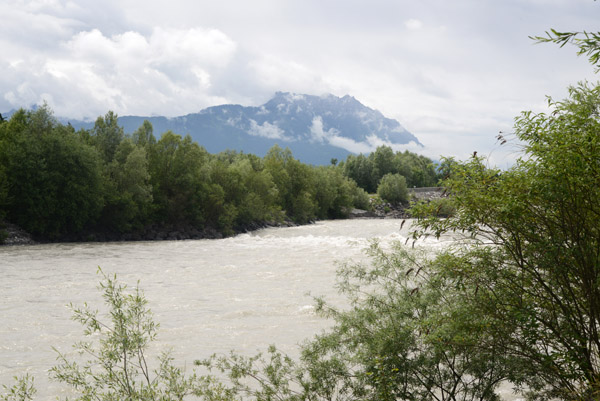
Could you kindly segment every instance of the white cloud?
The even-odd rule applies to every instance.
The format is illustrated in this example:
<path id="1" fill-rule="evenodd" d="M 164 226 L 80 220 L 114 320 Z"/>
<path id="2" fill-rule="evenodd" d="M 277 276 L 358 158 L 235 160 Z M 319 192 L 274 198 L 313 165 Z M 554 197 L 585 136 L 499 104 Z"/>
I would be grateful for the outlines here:
<path id="1" fill-rule="evenodd" d="M 323 143 L 325 141 L 330 142 L 329 139 L 338 135 L 339 131 L 333 128 L 326 131 L 324 131 L 323 125 L 323 121 L 321 116 L 317 116 L 313 118 L 310 129 L 311 139 L 313 141 L 319 142 Z"/>
<path id="2" fill-rule="evenodd" d="M 269 54 L 261 54 L 252 59 L 249 63 L 249 67 L 253 78 L 262 86 L 270 89 L 271 93 L 279 91 L 311 94 L 316 93 L 321 93 L 323 89 L 330 87 L 327 83 L 323 81 L 322 73 L 314 70 L 299 62 Z"/>
<path id="3" fill-rule="evenodd" d="M 341 148 L 356 154 L 363 153 L 369 153 L 375 151 L 378 146 L 389 146 L 395 151 L 401 151 L 408 150 L 413 152 L 422 150 L 422 147 L 413 142 L 406 144 L 396 144 L 382 139 L 373 134 L 366 137 L 366 141 L 360 142 L 347 137 L 341 136 L 339 131 L 333 128 L 325 131 L 323 127 L 323 121 L 321 116 L 314 117 L 310 128 L 311 140 L 317 142 L 321 143 L 325 142 L 333 146 Z"/>
<path id="4" fill-rule="evenodd" d="M 333 136 L 327 139 L 332 146 L 335 146 L 356 154 L 363 153 L 370 153 L 373 149 L 367 144 L 363 142 L 357 142 L 353 139 L 340 136 Z"/>
<path id="5" fill-rule="evenodd" d="M 423 22 L 417 19 L 410 19 L 405 22 L 405 26 L 410 30 L 417 30 L 422 28 L 423 26 Z"/>
<path id="6" fill-rule="evenodd" d="M 12 68 L 22 84 L 18 87 L 3 91 L 3 97 L 14 107 L 28 106 L 41 100 L 41 93 L 55 93 L 52 106 L 57 114 L 78 118 L 105 113 L 109 108 L 121 114 L 148 114 L 155 112 L 165 115 L 175 115 L 189 112 L 189 105 L 193 104 L 199 109 L 225 100 L 212 94 L 210 89 L 213 75 L 218 75 L 221 69 L 228 65 L 236 51 L 236 44 L 222 32 L 212 29 L 170 29 L 156 28 L 148 35 L 130 31 L 108 37 L 97 29 L 77 33 L 62 44 L 61 51 L 46 57 L 32 57 Z"/>
<path id="7" fill-rule="evenodd" d="M 266 121 L 262 124 L 258 124 L 256 121 L 251 119 L 250 122 L 251 126 L 248 132 L 250 135 L 262 137 L 272 139 L 278 139 L 288 141 L 294 140 L 284 134 L 286 133 L 279 127 L 275 124 L 272 124 Z"/>

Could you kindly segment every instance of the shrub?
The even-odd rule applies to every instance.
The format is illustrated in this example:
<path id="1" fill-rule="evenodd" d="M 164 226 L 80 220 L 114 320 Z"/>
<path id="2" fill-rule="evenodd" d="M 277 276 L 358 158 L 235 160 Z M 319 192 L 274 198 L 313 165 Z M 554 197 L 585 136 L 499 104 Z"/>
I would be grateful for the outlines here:
<path id="1" fill-rule="evenodd" d="M 406 202 L 408 201 L 408 191 L 405 177 L 399 174 L 387 174 L 382 177 L 381 181 L 377 189 L 377 193 L 382 200 L 395 204 Z"/>
<path id="2" fill-rule="evenodd" d="M 81 308 L 71 306 L 73 313 L 73 320 L 80 322 L 84 327 L 84 334 L 90 340 L 76 343 L 73 348 L 81 355 L 90 357 L 82 363 L 68 359 L 66 355 L 57 351 L 59 364 L 51 369 L 50 374 L 53 379 L 68 384 L 78 395 L 75 400 L 85 401 L 90 400 L 106 401 L 113 400 L 182 400 L 190 395 L 203 396 L 211 400 L 222 400 L 230 398 L 221 392 L 221 387 L 213 383 L 213 379 L 193 374 L 187 377 L 182 369 L 175 367 L 169 353 L 162 353 L 156 365 L 150 362 L 146 354 L 150 342 L 155 340 L 159 325 L 154 322 L 151 311 L 147 308 L 147 301 L 138 286 L 128 292 L 126 286 L 118 282 L 115 276 L 111 278 L 99 270 L 103 277 L 100 287 L 109 310 L 110 321 L 102 321 L 98 316 L 98 312 L 85 305 Z M 153 372 L 149 365 L 158 366 Z"/>

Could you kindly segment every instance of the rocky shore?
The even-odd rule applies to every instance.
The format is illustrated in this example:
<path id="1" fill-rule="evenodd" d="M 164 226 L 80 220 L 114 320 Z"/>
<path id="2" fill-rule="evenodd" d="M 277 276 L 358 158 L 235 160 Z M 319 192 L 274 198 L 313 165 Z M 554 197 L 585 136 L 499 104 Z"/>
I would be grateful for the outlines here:
<path id="1" fill-rule="evenodd" d="M 32 238 L 30 234 L 23 230 L 19 227 L 13 224 L 0 222 L 0 245 L 31 245 L 36 243 Z"/>
<path id="2" fill-rule="evenodd" d="M 407 210 L 409 206 L 408 204 L 377 203 L 371 205 L 373 210 L 369 211 L 360 209 L 352 209 L 349 214 L 349 218 L 402 218 L 409 218 L 411 217 Z M 435 199 L 444 197 L 445 195 L 442 188 L 438 187 L 425 187 L 423 188 L 413 188 L 409 189 L 409 193 L 413 201 L 429 201 Z"/>

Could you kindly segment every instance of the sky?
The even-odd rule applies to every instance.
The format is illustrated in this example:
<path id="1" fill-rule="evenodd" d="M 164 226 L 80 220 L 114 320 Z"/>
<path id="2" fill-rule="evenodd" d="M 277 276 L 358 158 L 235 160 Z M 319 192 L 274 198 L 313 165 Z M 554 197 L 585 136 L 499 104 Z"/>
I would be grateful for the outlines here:
<path id="1" fill-rule="evenodd" d="M 329 93 L 339 96 L 349 94 L 367 106 L 381 111 L 386 117 L 396 119 L 425 145 L 419 152 L 435 159 L 445 155 L 464 159 L 476 151 L 493 165 L 508 168 L 519 155 L 519 145 L 498 145 L 496 137 L 500 131 L 511 132 L 515 117 L 525 110 L 547 111 L 546 95 L 558 100 L 567 97 L 567 87 L 585 79 L 595 83 L 599 78 L 585 57 L 578 57 L 574 46 L 559 47 L 553 44 L 536 44 L 528 36 L 539 35 L 552 28 L 562 31 L 599 30 L 600 3 L 590 0 L 215 0 L 102 0 L 0 0 L 0 112 L 46 102 L 58 117 L 93 119 L 111 110 L 120 115 L 149 115 L 180 116 L 220 104 L 262 105 L 278 91 L 316 95 Z"/>

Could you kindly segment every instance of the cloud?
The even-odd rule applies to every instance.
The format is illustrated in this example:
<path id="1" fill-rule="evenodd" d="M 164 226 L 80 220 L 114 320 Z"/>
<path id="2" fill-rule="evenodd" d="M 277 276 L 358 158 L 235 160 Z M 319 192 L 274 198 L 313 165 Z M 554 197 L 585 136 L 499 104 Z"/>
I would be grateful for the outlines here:
<path id="1" fill-rule="evenodd" d="M 272 139 L 278 139 L 288 141 L 290 141 L 294 139 L 286 136 L 284 131 L 276 124 L 272 124 L 266 121 L 260 125 L 254 120 L 250 119 L 251 128 L 248 132 L 250 135 L 262 137 Z"/>
<path id="2" fill-rule="evenodd" d="M 363 153 L 370 153 L 373 149 L 367 144 L 363 142 L 357 142 L 353 139 L 340 136 L 333 136 L 327 139 L 330 145 L 335 146 L 356 154 Z"/>
<path id="3" fill-rule="evenodd" d="M 322 93 L 324 89 L 331 86 L 323 80 L 323 74 L 306 66 L 306 65 L 292 59 L 287 59 L 271 54 L 258 54 L 249 63 L 249 68 L 251 76 L 262 86 L 270 89 L 271 93 L 279 91 L 301 93 Z"/>
<path id="4" fill-rule="evenodd" d="M 324 132 L 323 125 L 323 121 L 321 116 L 317 116 L 313 118 L 310 129 L 311 139 L 312 141 L 324 143 L 325 141 L 330 142 L 330 138 L 337 136 L 339 133 L 339 131 L 333 128 L 331 128 Z"/>
<path id="5" fill-rule="evenodd" d="M 323 121 L 321 116 L 314 117 L 310 128 L 311 140 L 316 142 L 327 143 L 333 146 L 341 148 L 355 154 L 364 153 L 370 153 L 374 151 L 380 146 L 389 146 L 395 151 L 401 151 L 408 150 L 414 152 L 422 150 L 422 147 L 414 142 L 407 144 L 396 144 L 380 138 L 373 134 L 366 137 L 366 141 L 357 141 L 347 137 L 341 136 L 339 131 L 333 128 L 325 131 L 323 127 Z"/>
<path id="6" fill-rule="evenodd" d="M 405 22 L 405 26 L 410 30 L 417 30 L 422 28 L 423 26 L 423 22 L 417 19 L 410 19 Z"/>
<path id="7" fill-rule="evenodd" d="M 11 71 L 22 84 L 4 91 L 3 96 L 13 107 L 27 106 L 39 102 L 44 98 L 43 93 L 55 93 L 51 104 L 57 114 L 78 118 L 89 116 L 90 111 L 101 115 L 111 108 L 122 114 L 148 114 L 155 112 L 166 115 L 174 115 L 188 111 L 190 104 L 197 105 L 198 109 L 225 100 L 211 94 L 211 78 L 229 63 L 236 51 L 236 43 L 217 29 L 174 29 L 156 28 L 148 35 L 130 31 L 117 35 L 107 36 L 97 29 L 77 33 L 61 44 L 60 51 L 48 56 L 31 57 L 24 61 L 13 61 Z"/>

